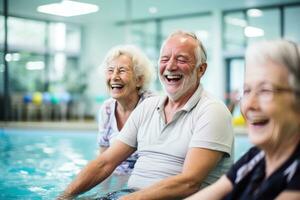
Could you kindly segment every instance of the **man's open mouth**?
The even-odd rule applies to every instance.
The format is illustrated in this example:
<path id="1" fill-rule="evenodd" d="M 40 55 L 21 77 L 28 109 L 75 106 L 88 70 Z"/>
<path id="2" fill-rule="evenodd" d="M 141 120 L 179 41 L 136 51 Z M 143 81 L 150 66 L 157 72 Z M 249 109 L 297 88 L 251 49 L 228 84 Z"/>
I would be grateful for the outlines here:
<path id="1" fill-rule="evenodd" d="M 169 82 L 174 82 L 178 81 L 182 79 L 183 75 L 164 75 L 164 76 L 168 81 Z"/>

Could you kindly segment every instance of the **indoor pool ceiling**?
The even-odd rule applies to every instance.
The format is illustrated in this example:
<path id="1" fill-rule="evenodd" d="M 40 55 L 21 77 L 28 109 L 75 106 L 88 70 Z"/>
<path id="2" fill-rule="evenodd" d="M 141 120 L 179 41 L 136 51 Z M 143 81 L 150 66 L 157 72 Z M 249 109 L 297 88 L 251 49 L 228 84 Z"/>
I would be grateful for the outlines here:
<path id="1" fill-rule="evenodd" d="M 257 6 L 267 6 L 276 4 L 300 2 L 300 0 L 77 0 L 80 2 L 96 4 L 100 8 L 98 12 L 81 16 L 67 17 L 58 17 L 51 15 L 39 13 L 36 10 L 37 7 L 44 4 L 59 2 L 61 0 L 8 0 L 9 6 L 9 14 L 15 16 L 19 16 L 37 19 L 41 19 L 70 22 L 84 24 L 99 24 L 107 22 L 117 22 L 129 20 L 156 18 L 163 16 L 172 16 L 176 15 L 189 14 L 221 9 L 223 10 L 243 8 L 251 8 Z M 158 10 L 154 15 L 149 12 L 150 7 L 154 7 Z M 0 0 L 1 4 L 0 7 L 3 11 L 3 0 Z M 129 16 L 127 11 L 131 11 Z"/>

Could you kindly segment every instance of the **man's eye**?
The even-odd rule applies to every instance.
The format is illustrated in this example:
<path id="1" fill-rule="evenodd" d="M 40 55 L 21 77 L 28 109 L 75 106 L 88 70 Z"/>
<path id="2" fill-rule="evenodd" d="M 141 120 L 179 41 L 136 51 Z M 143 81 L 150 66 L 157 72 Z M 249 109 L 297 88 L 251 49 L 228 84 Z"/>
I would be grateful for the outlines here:
<path id="1" fill-rule="evenodd" d="M 164 58 L 160 60 L 161 63 L 165 63 L 169 61 L 168 60 L 167 58 Z"/>
<path id="2" fill-rule="evenodd" d="M 176 60 L 179 61 L 177 62 L 183 64 L 187 62 L 188 61 L 181 59 Z"/>
<path id="3" fill-rule="evenodd" d="M 261 88 L 261 89 L 257 91 L 261 94 L 269 94 L 273 92 L 273 90 L 268 88 Z"/>

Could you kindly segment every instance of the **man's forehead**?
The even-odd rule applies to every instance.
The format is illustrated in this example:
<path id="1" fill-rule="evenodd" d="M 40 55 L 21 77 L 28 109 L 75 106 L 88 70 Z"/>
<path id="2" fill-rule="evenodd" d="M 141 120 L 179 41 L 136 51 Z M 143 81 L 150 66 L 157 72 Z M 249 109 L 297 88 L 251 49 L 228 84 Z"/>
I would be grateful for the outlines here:
<path id="1" fill-rule="evenodd" d="M 164 46 L 173 47 L 177 48 L 175 47 L 190 48 L 195 48 L 195 46 L 196 44 L 194 39 L 186 35 L 175 35 L 171 37 L 166 41 L 166 45 Z"/>
<path id="2" fill-rule="evenodd" d="M 168 39 L 170 40 L 168 41 L 172 41 L 175 40 L 180 43 L 185 43 L 192 39 L 192 38 L 186 35 L 177 34 L 179 35 L 174 35 Z"/>
<path id="3" fill-rule="evenodd" d="M 180 43 L 183 43 L 187 42 L 188 38 L 186 37 L 181 37 L 179 40 Z"/>
<path id="4" fill-rule="evenodd" d="M 167 40 L 163 48 L 163 52 L 167 52 L 171 51 L 182 52 L 182 53 L 194 49 L 194 44 L 192 40 L 190 40 L 190 38 L 186 36 L 182 36 L 183 35 L 179 36 L 175 36 L 171 37 L 168 41 Z"/>

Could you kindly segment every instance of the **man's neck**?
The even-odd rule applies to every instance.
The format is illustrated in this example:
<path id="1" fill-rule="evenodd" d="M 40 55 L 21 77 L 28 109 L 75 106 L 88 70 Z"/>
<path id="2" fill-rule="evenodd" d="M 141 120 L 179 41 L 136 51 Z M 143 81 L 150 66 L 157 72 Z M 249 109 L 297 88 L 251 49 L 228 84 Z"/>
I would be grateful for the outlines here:
<path id="1" fill-rule="evenodd" d="M 192 88 L 180 97 L 177 99 L 173 99 L 168 96 L 167 100 L 165 104 L 165 107 L 169 107 L 174 110 L 178 110 L 184 106 L 194 94 L 200 85 L 196 85 L 196 86 Z"/>
<path id="2" fill-rule="evenodd" d="M 164 110 L 166 121 L 166 123 L 170 122 L 173 118 L 173 117 L 177 111 L 181 109 L 189 100 L 194 94 L 199 86 L 198 84 L 197 86 L 186 93 L 186 95 L 183 95 L 179 98 L 175 100 L 171 98 L 168 96 L 166 101 L 165 104 Z"/>

